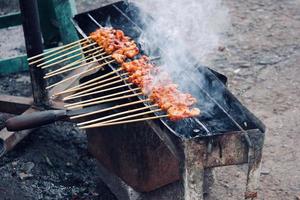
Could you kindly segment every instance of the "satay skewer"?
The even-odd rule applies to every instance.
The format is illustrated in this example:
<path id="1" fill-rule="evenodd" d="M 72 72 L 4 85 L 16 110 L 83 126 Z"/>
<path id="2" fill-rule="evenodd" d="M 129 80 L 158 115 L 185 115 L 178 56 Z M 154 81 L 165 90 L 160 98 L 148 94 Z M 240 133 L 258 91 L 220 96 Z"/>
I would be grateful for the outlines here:
<path id="1" fill-rule="evenodd" d="M 93 61 L 87 63 L 81 64 L 81 67 L 85 66 L 92 63 L 99 62 L 106 59 L 111 58 L 111 55 L 107 55 L 109 56 L 101 57 L 100 58 Z M 104 53 L 100 55 L 105 55 L 105 53 Z M 45 66 L 41 67 L 44 69 L 44 67 L 47 67 Z M 72 57 L 68 58 L 68 59 L 72 59 L 70 58 Z M 81 55 L 84 56 L 84 54 Z"/>
<path id="2" fill-rule="evenodd" d="M 105 63 L 103 63 L 99 65 L 92 67 L 91 68 L 87 70 L 72 76 L 62 80 L 63 81 L 60 81 L 47 87 L 46 88 L 46 89 L 50 89 L 56 86 L 65 82 L 73 79 L 83 75 L 86 74 L 87 74 L 95 70 L 102 68 L 102 67 L 111 63 L 115 61 L 114 60 L 110 60 L 112 61 L 109 61 Z M 89 64 L 93 63 L 91 62 L 89 63 L 87 64 Z"/>
<path id="3" fill-rule="evenodd" d="M 103 117 L 92 120 L 87 121 L 80 123 L 79 123 L 76 125 L 81 126 L 89 124 L 98 122 L 103 120 L 108 119 L 119 116 L 126 114 L 133 113 L 139 111 L 146 110 L 150 108 L 156 107 L 159 105 L 155 104 L 154 105 L 146 106 L 139 108 L 133 109 L 126 111 L 121 112 L 113 114 Z"/>
<path id="4" fill-rule="evenodd" d="M 98 48 L 93 48 L 91 49 L 90 49 L 86 51 L 81 52 L 72 56 L 65 58 L 49 64 L 45 65 L 39 65 L 36 67 L 42 67 L 40 68 L 45 69 L 53 66 L 67 61 L 73 59 L 77 57 L 82 57 L 86 55 L 84 54 L 94 51 L 96 51 L 94 50 Z"/>
<path id="5" fill-rule="evenodd" d="M 68 93 L 75 92 L 82 89 L 82 87 L 89 84 L 102 79 L 107 77 L 122 70 L 123 69 L 116 69 L 118 70 L 113 70 L 113 71 L 103 75 L 95 78 L 88 81 L 75 86 L 63 91 L 53 94 L 53 97 L 60 95 L 66 94 Z"/>
<path id="6" fill-rule="evenodd" d="M 73 86 L 73 87 L 63 91 L 53 94 L 53 98 L 59 95 L 61 95 L 69 93 L 73 93 L 79 90 L 81 90 L 87 87 L 82 87 L 84 86 L 94 82 L 98 80 L 100 80 L 109 76 L 114 73 L 120 72 L 120 71 L 124 70 L 123 67 L 118 68 L 120 69 L 113 70 L 113 71 L 101 76 L 97 77 L 86 82 L 80 84 L 76 86 Z M 78 95 L 78 93 L 71 95 L 72 96 Z"/>
<path id="7" fill-rule="evenodd" d="M 46 74 L 45 74 L 44 78 L 48 78 L 48 76 L 51 76 L 53 74 L 64 70 L 77 65 L 78 67 L 78 64 L 82 64 L 84 61 L 85 63 L 89 62 L 94 59 L 98 57 L 98 56 L 102 56 L 104 55 L 101 50 L 100 50 L 93 52 L 90 54 L 86 56 L 76 60 L 77 61 L 73 61 L 73 62 L 68 64 L 53 71 L 51 71 Z"/>
<path id="8" fill-rule="evenodd" d="M 86 94 L 87 93 L 98 89 L 105 88 L 105 87 L 113 85 L 124 81 L 125 80 L 129 79 L 128 78 L 124 78 L 124 79 L 117 80 L 106 84 L 95 87 L 79 92 L 66 97 L 63 99 L 64 101 L 69 100 L 72 98 L 82 94 Z"/>
<path id="9" fill-rule="evenodd" d="M 78 61 L 79 61 L 83 62 L 87 60 L 86 59 L 93 57 L 91 56 L 102 55 L 103 51 L 103 49 L 97 47 L 97 48 L 92 49 L 95 50 L 91 52 L 86 55 L 85 55 L 78 59 L 68 64 L 53 71 L 48 72 L 46 75 L 53 73 L 56 73 L 54 72 L 58 71 L 68 68 L 66 67 L 70 67 L 76 65 Z M 84 54 L 86 53 L 85 51 Z M 102 54 L 99 54 L 100 53 Z"/>
<path id="10" fill-rule="evenodd" d="M 140 100 L 127 103 L 121 104 L 111 107 L 103 109 L 90 112 L 78 115 L 72 116 L 70 117 L 71 121 L 73 119 L 77 119 L 93 115 L 98 114 L 109 111 L 116 109 L 122 108 L 130 106 L 139 104 L 149 102 L 152 100 L 148 99 L 143 99 L 145 100 Z"/>
<path id="11" fill-rule="evenodd" d="M 73 64 L 73 67 L 68 66 L 66 69 L 58 71 L 59 72 L 53 73 L 49 75 L 44 76 L 44 79 L 50 78 L 54 76 L 68 72 L 82 67 L 85 66 L 82 64 L 77 66 L 76 65 L 74 66 Z M 87 62 L 84 64 L 88 64 L 92 62 L 89 61 L 96 60 L 96 57 L 104 55 L 106 53 L 101 53 L 103 54 L 96 55 L 85 60 Z M 64 66 L 63 68 L 65 68 Z"/>
<path id="12" fill-rule="evenodd" d="M 69 68 L 73 66 L 75 66 L 82 63 L 83 62 L 87 62 L 88 60 L 86 59 L 90 59 L 94 54 L 95 56 L 95 53 L 99 53 L 99 51 L 96 52 L 91 55 L 87 55 L 86 57 L 83 57 L 66 65 L 55 70 L 49 72 L 45 74 L 46 75 L 42 78 L 48 78 L 48 76 L 50 76 L 55 73 L 59 72 L 65 69 Z"/>
<path id="13" fill-rule="evenodd" d="M 79 98 L 85 97 L 86 96 L 93 95 L 101 93 L 110 91 L 118 89 L 124 87 L 133 86 L 134 84 L 132 83 L 128 83 L 130 84 L 126 84 L 122 85 L 109 88 L 105 89 L 92 92 L 80 95 L 70 98 L 66 99 L 69 100 L 73 100 Z"/>
<path id="14" fill-rule="evenodd" d="M 51 53 L 51 55 L 57 55 L 57 54 L 70 49 L 75 47 L 76 46 L 81 45 L 81 42 L 91 41 L 90 40 L 91 37 L 89 35 L 89 37 L 81 39 L 71 43 L 58 47 L 55 48 L 42 53 L 32 57 L 31 57 L 26 60 L 30 61 L 34 59 L 38 58 Z M 46 55 L 45 57 L 47 57 Z M 29 64 L 31 64 L 30 62 Z"/>
<path id="15" fill-rule="evenodd" d="M 66 56 L 76 52 L 79 51 L 81 51 L 94 45 L 96 45 L 96 43 L 94 42 L 92 43 L 82 47 L 80 45 L 80 47 L 73 50 L 71 49 L 75 47 L 73 47 L 68 49 L 68 48 L 63 51 L 70 50 L 72 51 L 69 51 L 63 54 L 59 55 L 61 53 L 57 52 L 53 54 L 55 55 L 49 55 L 42 58 L 41 59 L 30 62 L 30 64 L 33 64 L 40 63 L 36 66 L 38 67 L 42 66 L 46 64 L 59 59 Z M 57 55 L 59 56 L 54 57 L 52 56 Z M 88 43 L 86 42 L 84 43 L 82 43 L 82 45 L 86 43 Z M 52 57 L 54 58 L 51 58 Z M 48 59 L 50 60 L 47 60 Z M 45 62 L 42 62 L 43 61 Z"/>
<path id="16" fill-rule="evenodd" d="M 136 97 L 140 95 L 144 95 L 143 94 L 142 92 L 133 94 L 129 95 L 126 95 L 119 97 L 108 99 L 97 101 L 92 102 L 78 105 L 70 107 L 67 108 L 69 109 L 73 109 L 85 107 L 87 106 L 100 104 L 110 102 L 116 101 L 129 98 L 132 97 Z"/>
<path id="17" fill-rule="evenodd" d="M 63 107 L 67 108 L 76 106 L 92 102 L 99 100 L 105 99 L 108 98 L 113 97 L 124 94 L 132 92 L 139 90 L 140 90 L 139 88 L 135 88 L 135 89 L 128 90 L 115 93 L 107 95 L 94 98 L 78 102 L 69 104 L 67 104 Z"/>
<path id="18" fill-rule="evenodd" d="M 169 116 L 167 115 L 159 115 L 161 116 L 148 117 L 137 119 L 121 121 L 109 123 L 98 123 L 86 126 L 79 127 L 79 129 L 87 129 L 101 127 L 110 126 L 114 125 L 127 124 L 137 122 L 152 120 L 156 119 L 165 118 Z"/>
<path id="19" fill-rule="evenodd" d="M 141 116 L 148 114 L 150 114 L 162 111 L 161 109 L 154 109 L 156 110 L 152 110 L 140 113 L 135 114 L 122 117 L 118 118 L 105 121 L 101 122 L 101 123 L 105 124 L 114 122 L 126 119 L 128 119 Z"/>
<path id="20" fill-rule="evenodd" d="M 63 101 L 71 100 L 76 99 L 82 97 L 89 96 L 87 95 L 97 94 L 102 92 L 105 90 L 98 90 L 93 92 L 89 92 L 98 89 L 99 89 L 118 83 L 122 81 L 118 80 L 117 81 L 111 82 L 104 85 L 101 85 L 95 89 L 96 88 L 91 88 L 87 91 L 88 90 L 81 91 L 84 93 L 76 93 L 72 95 L 66 96 L 68 97 L 63 98 Z M 99 81 L 100 82 L 91 83 L 93 84 L 86 85 L 80 88 L 80 90 L 94 86 L 96 86 L 103 83 L 107 83 L 106 82 L 121 78 L 122 80 L 122 77 L 118 76 L 113 76 L 113 77 Z M 121 85 L 121 87 L 128 86 L 130 86 L 130 84 L 124 84 L 126 85 Z M 119 88 L 120 88 L 120 86 L 115 86 L 117 87 L 111 87 L 116 89 Z M 111 88 L 108 88 L 104 91 L 108 91 L 112 89 Z M 127 75 L 127 73 L 125 73 L 121 75 Z M 131 85 L 133 85 L 132 83 Z"/>
<path id="21" fill-rule="evenodd" d="M 37 60 L 36 60 L 29 62 L 29 66 L 30 65 L 42 62 L 43 61 L 56 55 L 58 55 L 65 52 L 65 51 L 70 50 L 76 47 L 78 49 L 82 48 L 81 47 L 80 44 L 76 44 L 78 45 L 71 46 L 67 48 L 61 50 L 53 53 L 49 55 L 43 57 Z M 89 41 L 84 41 L 86 42 L 81 43 L 81 45 L 85 44 Z"/>
<path id="22" fill-rule="evenodd" d="M 86 51 L 83 51 L 86 49 L 90 47 L 95 45 L 95 43 L 93 43 L 91 44 L 81 48 L 76 49 L 72 51 L 66 53 L 62 55 L 58 56 L 46 61 L 41 63 L 36 66 L 38 67 L 42 67 L 42 69 L 44 69 L 53 66 L 53 65 L 61 63 L 67 61 L 76 57 L 78 57 L 84 55 L 84 54 L 95 50 L 97 48 L 92 48 Z M 73 54 L 78 51 L 82 51 L 72 56 L 66 57 L 68 55 Z M 99 48 L 101 47 L 96 47 Z M 60 59 L 63 58 L 65 59 Z M 64 58 L 65 57 L 67 58 Z M 55 61 L 57 62 L 54 62 Z"/>

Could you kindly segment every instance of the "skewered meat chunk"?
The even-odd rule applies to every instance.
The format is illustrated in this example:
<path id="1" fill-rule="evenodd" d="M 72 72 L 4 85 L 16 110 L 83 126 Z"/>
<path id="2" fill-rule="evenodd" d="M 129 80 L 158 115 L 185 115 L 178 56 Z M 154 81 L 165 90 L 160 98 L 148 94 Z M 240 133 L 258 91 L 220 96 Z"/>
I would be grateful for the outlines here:
<path id="1" fill-rule="evenodd" d="M 112 55 L 112 59 L 113 57 L 118 63 L 122 63 L 128 58 L 132 59 L 133 58 L 137 55 L 139 54 L 139 50 L 135 42 L 130 39 L 129 37 L 125 36 L 123 31 L 110 28 L 101 28 L 90 34 L 92 40 L 96 41 L 99 46 L 103 47 L 106 53 Z"/>
<path id="2" fill-rule="evenodd" d="M 146 56 L 142 56 L 140 59 L 129 62 L 127 62 L 122 64 L 122 68 L 131 74 L 132 73 L 136 72 L 138 70 L 147 68 L 152 67 L 153 67 L 149 62 L 149 58 Z"/>
<path id="3" fill-rule="evenodd" d="M 196 103 L 196 99 L 189 94 L 182 93 L 178 90 L 178 86 L 174 84 L 170 84 L 168 85 L 155 87 L 152 92 L 150 96 L 151 99 L 158 104 L 161 108 L 167 112 L 171 120 L 177 120 L 185 118 L 190 117 L 196 116 L 200 114 L 200 110 L 195 108 L 191 109 L 189 108 L 192 106 Z"/>
<path id="4" fill-rule="evenodd" d="M 90 34 L 93 40 L 104 49 L 106 53 L 111 55 L 113 59 L 120 63 L 122 68 L 129 73 L 129 81 L 139 86 L 144 94 L 149 95 L 149 97 L 154 103 L 158 104 L 161 109 L 167 112 L 168 115 L 171 120 L 178 120 L 199 115 L 201 111 L 197 108 L 191 108 L 196 103 L 196 99 L 191 94 L 183 93 L 179 90 L 177 85 L 172 83 L 172 80 L 167 73 L 159 69 L 149 62 L 149 58 L 147 56 L 143 56 L 139 59 L 128 62 L 124 62 L 128 58 L 132 59 L 139 54 L 139 50 L 135 42 L 125 35 L 123 31 L 110 28 L 101 28 Z"/>
<path id="5" fill-rule="evenodd" d="M 171 120 L 175 121 L 180 120 L 184 118 L 195 117 L 199 115 L 200 115 L 200 110 L 198 108 L 194 108 L 190 109 L 186 107 L 172 107 L 168 109 L 168 113 L 170 120 Z"/>
<path id="6" fill-rule="evenodd" d="M 112 56 L 112 58 L 116 60 L 118 63 L 122 63 L 126 60 L 126 56 L 120 53 L 113 53 Z"/>
<path id="7" fill-rule="evenodd" d="M 166 111 L 170 119 L 174 121 L 190 117 L 198 116 L 200 114 L 200 110 L 197 108 L 191 108 L 197 101 L 192 95 L 187 93 L 183 93 L 178 89 L 178 85 L 172 83 L 171 79 L 167 73 L 157 69 L 155 66 L 150 63 L 148 57 L 144 56 L 142 58 L 129 62 L 123 63 L 121 67 L 130 74 L 129 81 L 137 85 L 141 88 L 143 93 L 149 95 L 149 98 L 159 106 L 162 110 Z M 156 81 L 156 76 L 160 77 Z"/>

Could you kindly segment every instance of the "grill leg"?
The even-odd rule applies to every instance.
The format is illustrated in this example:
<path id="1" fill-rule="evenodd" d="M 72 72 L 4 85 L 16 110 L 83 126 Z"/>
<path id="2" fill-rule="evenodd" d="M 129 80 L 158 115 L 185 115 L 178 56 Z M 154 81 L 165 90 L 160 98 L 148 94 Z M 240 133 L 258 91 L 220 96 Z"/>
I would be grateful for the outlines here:
<path id="1" fill-rule="evenodd" d="M 186 141 L 183 143 L 184 147 L 184 158 L 182 163 L 181 170 L 182 177 L 184 188 L 184 200 L 202 200 L 204 199 L 203 195 L 204 175 L 204 154 L 206 149 L 204 143 L 201 143 L 193 141 Z"/>
<path id="2" fill-rule="evenodd" d="M 245 195 L 245 199 L 257 199 L 257 196 L 259 184 L 259 180 L 261 168 L 262 154 L 264 139 L 264 134 L 249 134 L 253 147 L 249 148 L 248 157 L 248 167 L 247 182 Z"/>
<path id="3" fill-rule="evenodd" d="M 43 52 L 43 48 L 41 32 L 39 21 L 37 2 L 37 0 L 19 0 L 20 8 L 21 12 L 23 29 L 24 33 L 26 46 L 27 56 L 30 57 L 37 55 Z M 28 67 L 29 69 L 31 80 L 32 89 L 34 101 L 35 106 L 45 107 L 49 107 L 48 94 L 45 88 L 46 84 L 44 78 L 43 80 L 44 73 L 42 69 L 32 65 Z"/>

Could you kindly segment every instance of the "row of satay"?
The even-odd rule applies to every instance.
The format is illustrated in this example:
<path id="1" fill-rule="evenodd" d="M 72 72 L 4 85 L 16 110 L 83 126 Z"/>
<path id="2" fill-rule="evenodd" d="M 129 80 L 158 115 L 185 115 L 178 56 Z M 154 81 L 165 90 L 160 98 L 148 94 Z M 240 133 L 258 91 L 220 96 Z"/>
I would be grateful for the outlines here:
<path id="1" fill-rule="evenodd" d="M 200 109 L 191 107 L 196 103 L 196 99 L 191 94 L 183 93 L 179 90 L 177 85 L 173 83 L 169 75 L 151 63 L 147 56 L 143 56 L 139 59 L 134 60 L 129 62 L 125 62 L 127 58 L 132 59 L 139 54 L 139 50 L 135 42 L 128 37 L 120 30 L 109 28 L 101 28 L 91 34 L 91 38 L 109 54 L 120 64 L 122 69 L 128 72 L 129 76 L 129 81 L 140 87 L 143 93 L 149 97 L 153 103 L 157 104 L 162 110 L 166 112 L 171 120 L 179 120 L 185 118 L 197 116 L 200 114 Z"/>

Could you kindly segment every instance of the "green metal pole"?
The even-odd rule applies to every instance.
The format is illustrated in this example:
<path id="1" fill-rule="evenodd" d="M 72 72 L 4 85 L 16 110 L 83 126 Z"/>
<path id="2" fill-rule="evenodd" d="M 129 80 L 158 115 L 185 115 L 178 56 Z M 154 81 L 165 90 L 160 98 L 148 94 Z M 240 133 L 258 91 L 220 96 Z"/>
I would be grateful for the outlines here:
<path id="1" fill-rule="evenodd" d="M 43 37 L 44 47 L 47 48 L 57 47 L 60 40 L 60 34 L 58 24 L 56 19 L 56 15 L 54 7 L 52 0 L 38 0 L 38 6 L 40 21 L 41 28 Z"/>
<path id="2" fill-rule="evenodd" d="M 76 9 L 74 0 L 52 0 L 56 16 L 57 23 L 58 23 L 61 40 L 64 44 L 70 43 L 75 41 L 79 39 L 76 31 L 71 20 L 72 18 L 76 13 Z"/>

